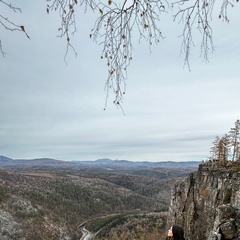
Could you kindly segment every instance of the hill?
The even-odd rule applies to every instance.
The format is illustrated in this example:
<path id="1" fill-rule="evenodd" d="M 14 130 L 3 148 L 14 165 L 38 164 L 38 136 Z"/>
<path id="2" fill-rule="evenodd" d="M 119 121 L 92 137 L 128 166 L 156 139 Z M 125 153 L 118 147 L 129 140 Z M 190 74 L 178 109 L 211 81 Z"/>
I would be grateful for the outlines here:
<path id="1" fill-rule="evenodd" d="M 100 171 L 126 171 L 130 169 L 132 172 L 132 169 L 139 170 L 143 170 L 155 168 L 194 168 L 196 169 L 201 162 L 196 161 L 176 162 L 172 161 L 152 162 L 143 161 L 145 162 L 134 162 L 126 160 L 98 159 L 94 161 L 66 161 L 47 158 L 29 159 L 13 159 L 4 156 L 0 156 L 0 167 L 6 169 L 11 168 L 9 169 L 18 168 L 36 168 L 43 169 L 48 168 L 55 169 L 53 168 L 62 169 L 68 169 L 83 170 L 87 171 L 88 170 L 93 171 L 93 169 Z"/>
<path id="2" fill-rule="evenodd" d="M 135 164 L 119 161 L 116 162 L 112 160 L 107 161 L 97 160 L 95 164 L 91 163 L 67 162 L 51 159 L 15 160 L 2 156 L 0 159 L 0 215 L 0 239 L 8 240 L 13 239 L 38 240 L 47 239 L 66 240 L 79 240 L 81 233 L 78 228 L 81 223 L 113 214 L 128 214 L 128 216 L 118 218 L 123 220 L 122 227 L 118 224 L 112 225 L 110 234 L 109 229 L 103 233 L 103 239 L 107 239 L 106 236 L 112 236 L 117 232 L 121 236 L 120 231 L 127 233 L 123 230 L 127 227 L 129 228 L 128 233 L 136 237 L 136 229 L 142 226 L 142 236 L 146 229 L 152 229 L 152 239 L 154 239 L 154 234 L 160 234 L 158 228 L 162 229 L 166 220 L 165 214 L 161 213 L 167 211 L 170 202 L 171 190 L 176 180 L 195 170 L 195 168 L 162 168 L 155 164 L 151 164 L 144 168 L 148 163 Z M 155 213 L 155 217 L 152 215 L 149 213 Z M 111 164 L 111 170 L 108 169 Z M 131 214 L 134 212 L 138 214 Z"/>

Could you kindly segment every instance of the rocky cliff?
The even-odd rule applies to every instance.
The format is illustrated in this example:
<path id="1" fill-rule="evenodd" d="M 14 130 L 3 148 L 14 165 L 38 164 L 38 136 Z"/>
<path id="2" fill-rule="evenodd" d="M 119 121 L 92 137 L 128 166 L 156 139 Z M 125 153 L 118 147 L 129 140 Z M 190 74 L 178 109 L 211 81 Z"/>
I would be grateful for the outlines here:
<path id="1" fill-rule="evenodd" d="M 240 240 L 240 161 L 223 163 L 209 161 L 199 165 L 198 171 L 191 174 L 182 181 L 177 183 L 174 187 L 170 207 L 170 217 L 168 221 L 169 225 L 174 223 L 182 225 L 185 231 L 185 236 L 187 240 Z"/>

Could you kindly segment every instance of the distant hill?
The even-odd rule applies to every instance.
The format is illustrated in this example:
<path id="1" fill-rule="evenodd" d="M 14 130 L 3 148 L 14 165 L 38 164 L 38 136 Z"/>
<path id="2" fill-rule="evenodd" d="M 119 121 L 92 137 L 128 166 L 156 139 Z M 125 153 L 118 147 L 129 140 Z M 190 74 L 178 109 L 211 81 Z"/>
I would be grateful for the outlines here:
<path id="1" fill-rule="evenodd" d="M 94 161 L 66 161 L 47 158 L 27 159 L 12 159 L 5 156 L 0 156 L 0 168 L 34 168 L 38 167 L 39 168 L 43 167 L 56 168 L 62 168 L 66 169 L 68 168 L 72 169 L 73 168 L 77 169 L 96 168 L 99 170 L 101 169 L 105 171 L 107 170 L 111 171 L 112 170 L 127 170 L 131 169 L 140 170 L 152 168 L 197 168 L 201 161 L 192 161 L 174 162 L 176 161 L 150 162 L 146 161 L 140 162 L 134 162 L 126 160 L 98 159 Z"/>
<path id="2" fill-rule="evenodd" d="M 11 161 L 12 161 L 12 159 L 4 156 L 0 156 L 0 165 L 1 163 L 5 163 Z"/>

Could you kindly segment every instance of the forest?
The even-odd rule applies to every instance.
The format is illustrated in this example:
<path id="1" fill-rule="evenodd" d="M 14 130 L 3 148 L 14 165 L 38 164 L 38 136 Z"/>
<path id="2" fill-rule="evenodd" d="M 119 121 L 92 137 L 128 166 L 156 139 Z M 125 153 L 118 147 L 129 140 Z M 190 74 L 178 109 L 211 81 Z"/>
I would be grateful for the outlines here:
<path id="1" fill-rule="evenodd" d="M 1 212 L 0 216 L 1 224 L 1 229 L 0 236 L 5 237 L 4 239 L 24 239 L 29 240 L 64 239 L 79 240 L 82 234 L 79 228 L 85 222 L 87 229 L 98 233 L 97 238 L 102 239 L 158 239 L 164 233 L 167 217 L 167 213 L 170 201 L 171 189 L 175 182 L 196 169 L 192 167 L 186 168 L 153 168 L 146 171 L 120 171 L 108 172 L 96 171 L 95 167 L 89 172 L 69 169 L 34 168 L 16 168 L 7 167 L 9 168 L 0 170 L 0 202 Z M 156 174 L 149 175 L 150 170 Z"/>

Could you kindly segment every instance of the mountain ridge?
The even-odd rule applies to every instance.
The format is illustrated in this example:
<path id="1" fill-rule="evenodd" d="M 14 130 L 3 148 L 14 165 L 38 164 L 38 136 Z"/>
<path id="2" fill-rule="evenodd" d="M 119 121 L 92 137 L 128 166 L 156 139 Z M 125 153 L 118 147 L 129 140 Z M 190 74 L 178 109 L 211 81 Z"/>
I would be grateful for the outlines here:
<path id="1" fill-rule="evenodd" d="M 49 166 L 60 166 L 71 167 L 75 166 L 82 167 L 89 167 L 96 166 L 102 168 L 110 168 L 108 169 L 117 168 L 135 168 L 133 167 L 142 168 L 154 168 L 158 167 L 179 168 L 197 168 L 201 161 L 183 161 L 179 162 L 173 161 L 164 161 L 156 162 L 140 161 L 118 160 L 114 160 L 106 158 L 102 159 L 98 159 L 90 161 L 86 160 L 85 161 L 73 160 L 68 161 L 60 160 L 49 158 L 24 159 L 14 159 L 0 155 L 0 167 L 18 167 Z"/>

